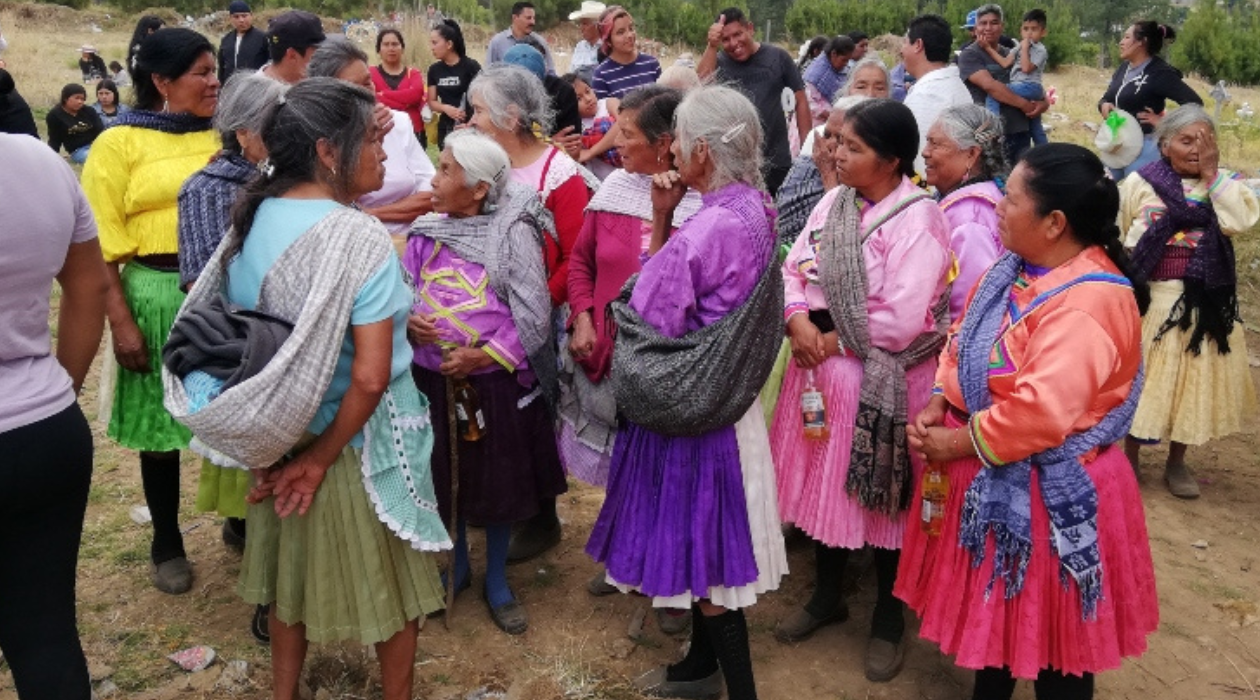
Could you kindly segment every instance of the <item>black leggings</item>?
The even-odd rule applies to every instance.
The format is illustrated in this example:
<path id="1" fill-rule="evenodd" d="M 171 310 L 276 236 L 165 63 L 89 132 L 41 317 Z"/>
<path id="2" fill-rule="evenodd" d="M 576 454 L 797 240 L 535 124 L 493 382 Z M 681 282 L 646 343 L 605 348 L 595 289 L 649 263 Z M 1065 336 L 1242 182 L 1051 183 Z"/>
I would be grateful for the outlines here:
<path id="1" fill-rule="evenodd" d="M 1094 674 L 1086 673 L 1081 676 L 1070 675 L 1050 669 L 1042 669 L 1034 681 L 1034 691 L 1036 700 L 1092 700 L 1094 693 Z M 976 672 L 975 684 L 972 700 L 1010 700 L 1013 694 L 1016 682 L 1008 668 L 986 668 Z"/>
<path id="2" fill-rule="evenodd" d="M 20 700 L 89 700 L 91 692 L 86 661 L 81 647 L 76 624 L 75 597 L 76 566 L 92 471 L 93 445 L 89 427 L 77 403 L 53 416 L 0 434 L 0 648 L 10 666 Z"/>

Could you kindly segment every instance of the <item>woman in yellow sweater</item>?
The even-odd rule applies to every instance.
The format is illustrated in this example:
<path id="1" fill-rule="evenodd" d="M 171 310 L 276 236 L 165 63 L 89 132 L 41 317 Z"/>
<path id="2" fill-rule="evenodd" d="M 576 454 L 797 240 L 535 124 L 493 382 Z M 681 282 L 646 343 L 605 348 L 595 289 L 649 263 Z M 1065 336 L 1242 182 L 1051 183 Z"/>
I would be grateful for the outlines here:
<path id="1" fill-rule="evenodd" d="M 143 485 L 155 532 L 151 551 L 153 584 L 165 593 L 178 594 L 190 590 L 193 579 L 177 521 L 179 500 L 179 450 L 187 446 L 191 435 L 164 410 L 160 352 L 184 296 L 179 287 L 177 244 L 177 195 L 184 180 L 207 164 L 221 144 L 211 125 L 219 90 L 213 46 L 192 29 L 166 28 L 149 35 L 140 46 L 133 66 L 136 106 L 97 140 L 83 172 L 82 183 L 98 223 L 100 243 L 110 272 L 111 285 L 106 304 L 118 369 L 108 435 L 122 446 L 139 451 Z"/>

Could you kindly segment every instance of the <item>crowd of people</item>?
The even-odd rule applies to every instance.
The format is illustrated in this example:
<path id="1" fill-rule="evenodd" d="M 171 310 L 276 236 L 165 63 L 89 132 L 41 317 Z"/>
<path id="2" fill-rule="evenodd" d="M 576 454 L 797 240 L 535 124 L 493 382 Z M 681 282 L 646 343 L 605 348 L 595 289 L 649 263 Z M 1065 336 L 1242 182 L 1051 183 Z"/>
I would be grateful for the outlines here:
<path id="1" fill-rule="evenodd" d="M 485 531 L 480 594 L 492 623 L 509 636 L 526 633 L 531 621 L 507 571 L 561 541 L 557 500 L 574 478 L 606 493 L 584 549 L 595 564 L 587 593 L 648 597 L 663 633 L 690 636 L 685 657 L 633 680 L 651 697 L 756 699 L 746 611 L 788 575 L 784 534 L 792 527 L 813 542 L 812 592 L 772 633 L 788 645 L 851 617 L 842 581 L 847 564 L 869 548 L 877 586 L 862 669 L 872 683 L 895 679 L 906 659 L 906 608 L 921 618 L 918 634 L 975 674 L 975 700 L 1010 699 L 1017 679 L 1032 679 L 1038 698 L 1092 699 L 1096 675 L 1143 653 L 1160 617 L 1139 481 L 1142 445 L 1171 442 L 1164 478 L 1173 496 L 1199 497 L 1187 449 L 1240 430 L 1257 408 L 1239 312 L 1232 237 L 1260 221 L 1260 200 L 1220 159 L 1214 123 L 1160 52 L 1174 30 L 1138 21 L 1121 40 L 1122 65 L 1102 99 L 1104 153 L 1044 140 L 1045 11 L 1023 15 L 1020 42 L 1002 43 L 1002 8 L 986 4 L 968 15 L 975 39 L 953 59 L 952 25 L 936 14 L 912 19 L 894 71 L 873 54 L 863 31 L 811 43 L 803 60 L 758 39 L 742 10 L 721 11 L 695 70 L 641 54 L 631 11 L 587 0 L 573 14 L 585 42 L 562 78 L 527 1 L 513 6 L 511 26 L 493 37 L 485 67 L 469 57 L 460 25 L 431 9 L 428 72 L 407 65 L 403 32 L 385 27 L 374 40 L 379 63 L 306 12 L 286 11 L 258 31 L 246 2 L 234 0 L 220 49 L 193 29 L 137 26 L 127 101 L 108 79 L 96 83 L 100 113 L 85 105 L 86 88 L 69 84 L 48 117 L 48 148 L 25 135 L 0 134 L 0 188 L 33 205 L 0 210 L 0 384 L 10 395 L 0 424 L 0 559 L 0 645 L 22 700 L 90 697 L 87 668 L 75 626 L 75 568 L 92 468 L 92 436 L 75 399 L 107 326 L 108 438 L 135 452 L 152 525 L 150 580 L 164 594 L 187 593 L 196 579 L 179 524 L 181 453 L 199 455 L 196 508 L 223 516 L 222 541 L 242 555 L 238 594 L 254 607 L 249 631 L 272 648 L 272 697 L 295 699 L 309 642 L 348 640 L 375 646 L 384 698 L 410 698 L 420 624 L 474 584 L 469 527 Z M 55 356 L 47 323 L 53 279 L 62 285 Z M 438 115 L 436 164 L 425 153 L 423 108 Z M 0 99 L 16 94 L 7 73 L 0 72 Z M 84 165 L 81 184 L 57 151 Z"/>

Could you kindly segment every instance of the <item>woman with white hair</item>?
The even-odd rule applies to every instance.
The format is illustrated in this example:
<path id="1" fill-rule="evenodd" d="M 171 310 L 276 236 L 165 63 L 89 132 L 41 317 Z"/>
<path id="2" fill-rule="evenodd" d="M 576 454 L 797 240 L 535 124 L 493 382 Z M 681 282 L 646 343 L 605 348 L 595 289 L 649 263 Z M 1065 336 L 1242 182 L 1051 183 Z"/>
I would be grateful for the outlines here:
<path id="1" fill-rule="evenodd" d="M 544 222 L 543 252 L 548 286 L 554 308 L 568 302 L 569 261 L 581 229 L 585 209 L 592 193 L 598 186 L 598 180 L 562 150 L 541 140 L 539 134 L 550 133 L 554 114 L 546 91 L 538 78 L 525 69 L 512 65 L 495 65 L 482 70 L 469 89 L 469 100 L 473 110 L 469 123 L 477 130 L 493 139 L 510 157 L 510 179 L 534 190 L 551 220 Z M 560 542 L 561 527 L 553 498 L 539 503 L 538 514 L 520 528 L 513 540 L 509 559 L 514 563 L 531 559 Z"/>
<path id="2" fill-rule="evenodd" d="M 653 606 L 692 609 L 692 642 L 683 661 L 648 673 L 635 682 L 642 692 L 659 697 L 718 697 L 724 677 L 729 699 L 744 700 L 756 697 L 744 610 L 766 591 L 775 589 L 786 568 L 765 425 L 754 399 L 768 372 L 781 337 L 773 321 L 781 311 L 774 252 L 773 208 L 762 188 L 761 124 L 752 102 L 732 88 L 711 86 L 689 92 L 675 113 L 676 133 L 671 149 L 678 170 L 654 175 L 652 233 L 645 262 L 632 291 L 617 302 L 618 334 L 613 377 L 630 375 L 631 390 L 654 390 L 641 406 L 623 402 L 618 384 L 618 408 L 626 415 L 616 439 L 606 499 L 587 546 L 587 553 L 607 567 L 607 580 L 622 589 L 651 597 Z M 723 410 L 738 417 L 712 428 L 688 415 L 674 426 L 650 428 L 678 406 L 677 386 L 648 386 L 638 378 L 662 365 L 685 375 L 716 376 L 715 381 L 692 394 L 691 407 L 710 402 L 732 389 L 739 397 Z M 678 349 L 659 353 L 622 343 L 629 333 L 680 339 L 680 345 L 713 333 L 721 335 L 752 318 L 754 330 L 729 342 L 759 361 L 742 367 L 719 358 L 726 351 L 694 353 Z M 701 209 L 670 235 L 674 212 L 690 187 L 703 194 Z"/>
<path id="3" fill-rule="evenodd" d="M 1143 311 L 1142 340 L 1147 379 L 1125 447 L 1135 471 L 1139 466 L 1140 446 L 1166 440 L 1171 443 L 1163 477 L 1174 497 L 1195 498 L 1200 495 L 1199 483 L 1184 462 L 1188 445 L 1199 445 L 1244 429 L 1257 407 L 1256 392 L 1250 376 L 1244 329 L 1238 314 L 1236 261 L 1231 237 L 1250 230 L 1260 218 L 1260 205 L 1254 192 L 1234 172 L 1221 168 L 1214 123 L 1201 106 L 1190 104 L 1167 113 L 1154 131 L 1162 157 L 1121 181 L 1119 224 L 1141 282 L 1150 281 L 1150 304 Z"/>
<path id="4" fill-rule="evenodd" d="M 447 582 L 458 591 L 472 584 L 465 525 L 484 526 L 486 535 L 486 579 L 483 594 L 495 624 L 510 635 L 525 633 L 529 621 L 509 587 L 505 571 L 512 524 L 536 515 L 539 501 L 553 499 L 566 490 L 547 404 L 539 395 L 557 391 L 539 383 L 556 381 L 551 312 L 541 248 L 543 210 L 533 190 L 510 180 L 508 154 L 486 135 L 460 130 L 448 136 L 433 183 L 435 215 L 421 218 L 412 227 L 402 262 L 417 287 L 408 328 L 414 350 L 412 372 L 418 388 L 429 397 L 434 417 L 448 415 L 446 384 L 449 378 L 466 378 L 478 396 L 484 433 L 477 441 L 459 440 L 456 560 Z M 440 511 L 448 523 L 452 506 L 449 431 L 436 430 L 432 464 Z"/>
<path id="5" fill-rule="evenodd" d="M 1003 198 L 1004 182 L 1009 173 L 1005 152 L 1002 119 L 977 105 L 965 104 L 951 107 L 942 112 L 927 133 L 922 154 L 925 164 L 924 175 L 927 184 L 936 188 L 940 196 L 939 205 L 950 225 L 950 247 L 957 263 L 957 274 L 952 283 L 950 297 L 950 319 L 957 320 L 963 313 L 972 287 L 993 262 L 1005 252 L 998 229 L 997 206 Z"/>
<path id="6" fill-rule="evenodd" d="M 887 98 L 891 96 L 891 84 L 890 73 L 886 65 L 876 55 L 862 59 L 855 64 L 849 66 L 848 77 L 840 96 L 864 95 L 871 98 Z"/>

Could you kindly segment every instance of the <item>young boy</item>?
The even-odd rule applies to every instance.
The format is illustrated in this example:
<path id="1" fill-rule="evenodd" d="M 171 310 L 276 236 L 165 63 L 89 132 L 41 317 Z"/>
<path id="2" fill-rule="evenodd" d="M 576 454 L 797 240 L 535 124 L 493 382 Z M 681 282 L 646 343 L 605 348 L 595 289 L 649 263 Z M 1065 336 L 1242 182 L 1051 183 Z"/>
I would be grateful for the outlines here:
<path id="1" fill-rule="evenodd" d="M 1031 100 L 1045 100 L 1045 93 L 1042 84 L 1048 53 L 1042 42 L 1047 30 L 1047 17 L 1044 10 L 1032 9 L 1023 16 L 1021 27 L 1021 41 L 1017 50 L 1005 56 L 990 47 L 985 48 L 991 57 L 1004 68 L 1010 69 L 1009 89 L 1018 96 Z M 1029 131 L 1034 144 L 1040 145 L 1048 142 L 1040 117 L 1030 119 Z M 986 108 L 995 114 L 999 113 L 1000 105 L 993 97 L 987 97 Z"/>

